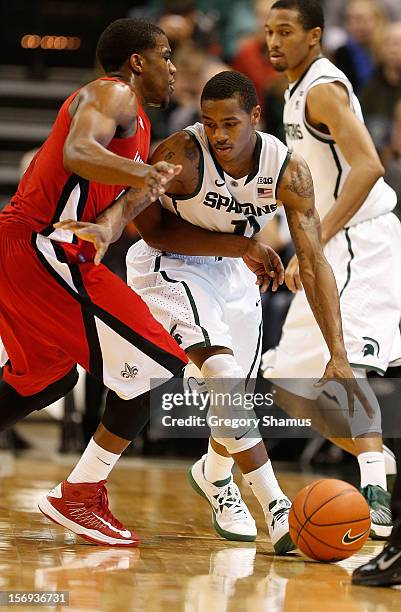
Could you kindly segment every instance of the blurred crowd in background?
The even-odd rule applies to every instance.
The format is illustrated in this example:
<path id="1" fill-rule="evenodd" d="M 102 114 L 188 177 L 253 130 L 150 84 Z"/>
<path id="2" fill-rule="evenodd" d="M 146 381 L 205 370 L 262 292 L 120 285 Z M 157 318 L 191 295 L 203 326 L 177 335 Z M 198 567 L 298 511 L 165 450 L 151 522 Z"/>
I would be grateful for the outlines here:
<path id="1" fill-rule="evenodd" d="M 282 124 L 283 95 L 287 84 L 285 76 L 275 73 L 269 61 L 265 40 L 264 24 L 271 0 L 154 0 L 133 3 L 128 0 L 102 1 L 87 0 L 83 4 L 73 0 L 34 0 L 28 4 L 17 0 L 7 10 L 7 27 L 0 44 L 0 208 L 7 202 L 32 155 L 47 135 L 62 100 L 79 85 L 92 79 L 98 74 L 93 62 L 96 41 L 103 28 L 113 19 L 123 16 L 142 18 L 157 23 L 167 33 L 173 52 L 172 58 L 177 70 L 174 96 L 167 112 L 150 108 L 154 143 L 198 120 L 200 93 L 207 80 L 220 71 L 232 68 L 247 74 L 255 83 L 262 109 L 261 128 L 284 140 Z M 367 125 L 386 170 L 386 179 L 397 192 L 399 204 L 395 212 L 401 218 L 401 0 L 322 0 L 326 19 L 324 52 L 347 75 L 360 99 Z M 273 297 L 270 293 L 264 300 L 264 350 L 277 344 L 291 295 L 283 288 Z M 88 439 L 96 426 L 102 402 L 102 388 L 88 376 L 84 396 L 84 439 Z M 106 263 L 121 276 L 125 277 L 125 253 L 137 234 L 131 224 L 121 241 L 110 249 Z M 271 228 L 271 245 L 279 251 L 285 262 L 291 256 L 292 249 L 284 218 L 280 213 Z M 72 447 L 67 441 L 64 445 L 67 450 Z"/>

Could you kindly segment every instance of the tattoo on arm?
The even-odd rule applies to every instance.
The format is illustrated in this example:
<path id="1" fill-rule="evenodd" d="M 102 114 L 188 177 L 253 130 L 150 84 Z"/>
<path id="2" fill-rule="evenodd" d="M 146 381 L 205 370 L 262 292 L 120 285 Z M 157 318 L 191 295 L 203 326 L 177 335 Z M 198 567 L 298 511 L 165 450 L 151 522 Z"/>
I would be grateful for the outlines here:
<path id="1" fill-rule="evenodd" d="M 312 176 L 306 163 L 302 159 L 290 173 L 290 179 L 283 186 L 283 188 L 294 193 L 302 198 L 312 198 L 314 193 Z"/>
<path id="2" fill-rule="evenodd" d="M 163 156 L 164 161 L 170 162 L 175 156 L 175 152 L 170 150 L 168 150 L 164 157 Z"/>
<path id="3" fill-rule="evenodd" d="M 313 208 L 308 208 L 301 216 L 299 212 L 289 209 L 286 210 L 287 218 L 292 238 L 298 258 L 300 262 L 308 258 L 305 252 L 306 239 L 310 244 L 311 238 L 313 242 L 320 242 L 320 220 Z"/>

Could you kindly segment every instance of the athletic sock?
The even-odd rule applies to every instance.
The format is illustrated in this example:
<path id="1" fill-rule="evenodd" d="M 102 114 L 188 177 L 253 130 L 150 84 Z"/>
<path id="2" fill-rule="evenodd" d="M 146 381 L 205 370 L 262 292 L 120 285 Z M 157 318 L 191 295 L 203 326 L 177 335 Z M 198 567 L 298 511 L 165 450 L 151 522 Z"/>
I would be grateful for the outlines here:
<path id="1" fill-rule="evenodd" d="M 264 465 L 253 471 L 242 475 L 251 488 L 254 494 L 260 503 L 265 514 L 271 501 L 285 496 L 280 487 L 275 476 L 270 459 Z"/>
<path id="2" fill-rule="evenodd" d="M 219 454 L 213 449 L 209 440 L 208 452 L 207 453 L 204 465 L 204 473 L 206 480 L 214 484 L 221 485 L 221 483 L 231 478 L 232 468 L 234 464 L 232 457 L 226 457 Z"/>
<path id="3" fill-rule="evenodd" d="M 365 452 L 358 455 L 358 461 L 360 469 L 361 483 L 361 488 L 362 488 L 369 484 L 372 485 L 379 485 L 385 490 L 387 490 L 385 464 L 385 460 L 383 452 Z"/>
<path id="4" fill-rule="evenodd" d="M 121 455 L 112 453 L 102 448 L 92 438 L 77 464 L 66 480 L 71 483 L 89 483 L 98 482 L 106 479 Z"/>
<path id="5" fill-rule="evenodd" d="M 385 464 L 385 467 L 386 475 L 395 475 L 397 472 L 396 462 L 394 453 L 392 452 L 390 448 L 383 444 L 383 452 Z"/>

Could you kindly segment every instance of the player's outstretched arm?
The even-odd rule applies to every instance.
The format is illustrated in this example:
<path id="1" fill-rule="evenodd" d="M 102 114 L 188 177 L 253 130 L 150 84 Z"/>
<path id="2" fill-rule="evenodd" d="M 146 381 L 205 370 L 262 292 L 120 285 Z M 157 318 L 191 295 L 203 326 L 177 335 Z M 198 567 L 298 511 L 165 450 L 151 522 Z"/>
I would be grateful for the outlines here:
<path id="1" fill-rule="evenodd" d="M 107 184 L 120 184 L 145 189 L 151 198 L 155 199 L 164 192 L 168 181 L 180 171 L 174 164 L 166 164 L 161 168 L 137 162 L 113 153 L 106 148 L 114 136 L 117 129 L 128 130 L 135 122 L 138 110 L 136 96 L 129 86 L 120 82 L 97 80 L 82 88 L 70 106 L 72 121 L 63 152 L 65 168 L 87 179 Z"/>
<path id="2" fill-rule="evenodd" d="M 330 83 L 316 86 L 309 91 L 307 99 L 307 114 L 309 122 L 317 126 L 325 126 L 351 168 L 339 195 L 334 204 L 322 222 L 322 241 L 325 245 L 337 232 L 346 226 L 348 222 L 361 206 L 378 179 L 385 173 L 366 126 L 360 121 L 350 107 L 348 91 L 339 83 Z"/>
<path id="3" fill-rule="evenodd" d="M 354 396 L 360 400 L 369 415 L 372 411 L 370 405 L 354 378 L 345 350 L 342 329 L 339 297 L 333 272 L 324 255 L 321 242 L 320 220 L 314 205 L 313 181 L 307 164 L 301 157 L 293 154 L 289 164 L 279 184 L 278 197 L 284 204 L 289 227 L 299 263 L 299 273 L 308 301 L 329 349 L 331 357 L 323 378 L 342 379 L 348 395 L 350 412 L 353 413 Z"/>

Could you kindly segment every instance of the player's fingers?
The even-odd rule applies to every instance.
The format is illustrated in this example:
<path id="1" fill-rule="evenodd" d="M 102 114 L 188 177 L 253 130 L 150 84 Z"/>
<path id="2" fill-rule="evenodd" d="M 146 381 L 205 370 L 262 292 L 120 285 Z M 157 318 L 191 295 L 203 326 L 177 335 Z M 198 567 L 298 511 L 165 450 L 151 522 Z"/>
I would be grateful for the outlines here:
<path id="1" fill-rule="evenodd" d="M 260 278 L 260 290 L 262 293 L 266 293 L 270 285 L 270 277 L 265 274 L 262 274 L 258 276 L 258 281 Z"/>
<path id="2" fill-rule="evenodd" d="M 354 415 L 355 404 L 354 406 L 355 399 L 353 389 L 349 389 L 349 388 L 350 387 L 346 386 L 347 397 L 348 403 L 349 416 L 352 418 Z"/>
<path id="3" fill-rule="evenodd" d="M 294 285 L 296 289 L 296 291 L 301 291 L 302 289 L 302 284 L 299 273 L 295 273 L 293 277 L 294 279 Z"/>
<path id="4" fill-rule="evenodd" d="M 98 266 L 101 262 L 105 254 L 107 249 L 106 245 L 102 243 L 103 244 L 96 245 L 96 252 L 94 260 L 94 264 Z"/>
<path id="5" fill-rule="evenodd" d="M 98 240 L 98 236 L 97 234 L 86 229 L 78 229 L 73 232 L 76 236 L 82 240 L 93 243 L 95 245 Z"/>
<path id="6" fill-rule="evenodd" d="M 361 388 L 358 384 L 357 381 L 354 387 L 354 393 L 355 395 L 362 405 L 367 415 L 372 419 L 375 413 L 374 410 L 366 396 Z"/>
<path id="7" fill-rule="evenodd" d="M 318 388 L 322 387 L 327 383 L 328 379 L 324 376 L 322 376 L 313 386 Z"/>
<path id="8" fill-rule="evenodd" d="M 61 221 L 54 224 L 52 225 L 57 229 L 77 229 L 85 227 L 88 225 L 86 222 L 81 222 L 74 220 L 63 220 L 65 221 Z"/>
<path id="9" fill-rule="evenodd" d="M 292 273 L 286 272 L 285 275 L 285 282 L 287 287 L 291 292 L 296 293 L 296 287 L 294 282 L 294 278 Z"/>
<path id="10" fill-rule="evenodd" d="M 178 164 L 171 164 L 167 162 L 159 162 L 153 167 L 160 173 L 165 174 L 170 178 L 180 173 L 182 169 L 182 165 Z"/>
<path id="11" fill-rule="evenodd" d="M 179 164 L 174 166 L 172 174 L 174 176 L 176 176 L 182 172 L 183 166 Z"/>
<path id="12" fill-rule="evenodd" d="M 274 268 L 271 261 L 270 256 L 268 251 L 264 251 L 262 259 L 263 259 L 262 264 L 265 272 L 269 277 L 274 278 L 275 275 Z"/>
<path id="13" fill-rule="evenodd" d="M 285 270 L 280 257 L 274 252 L 274 251 L 270 253 L 270 259 L 276 274 L 277 280 L 280 285 L 284 283 L 284 278 Z"/>

